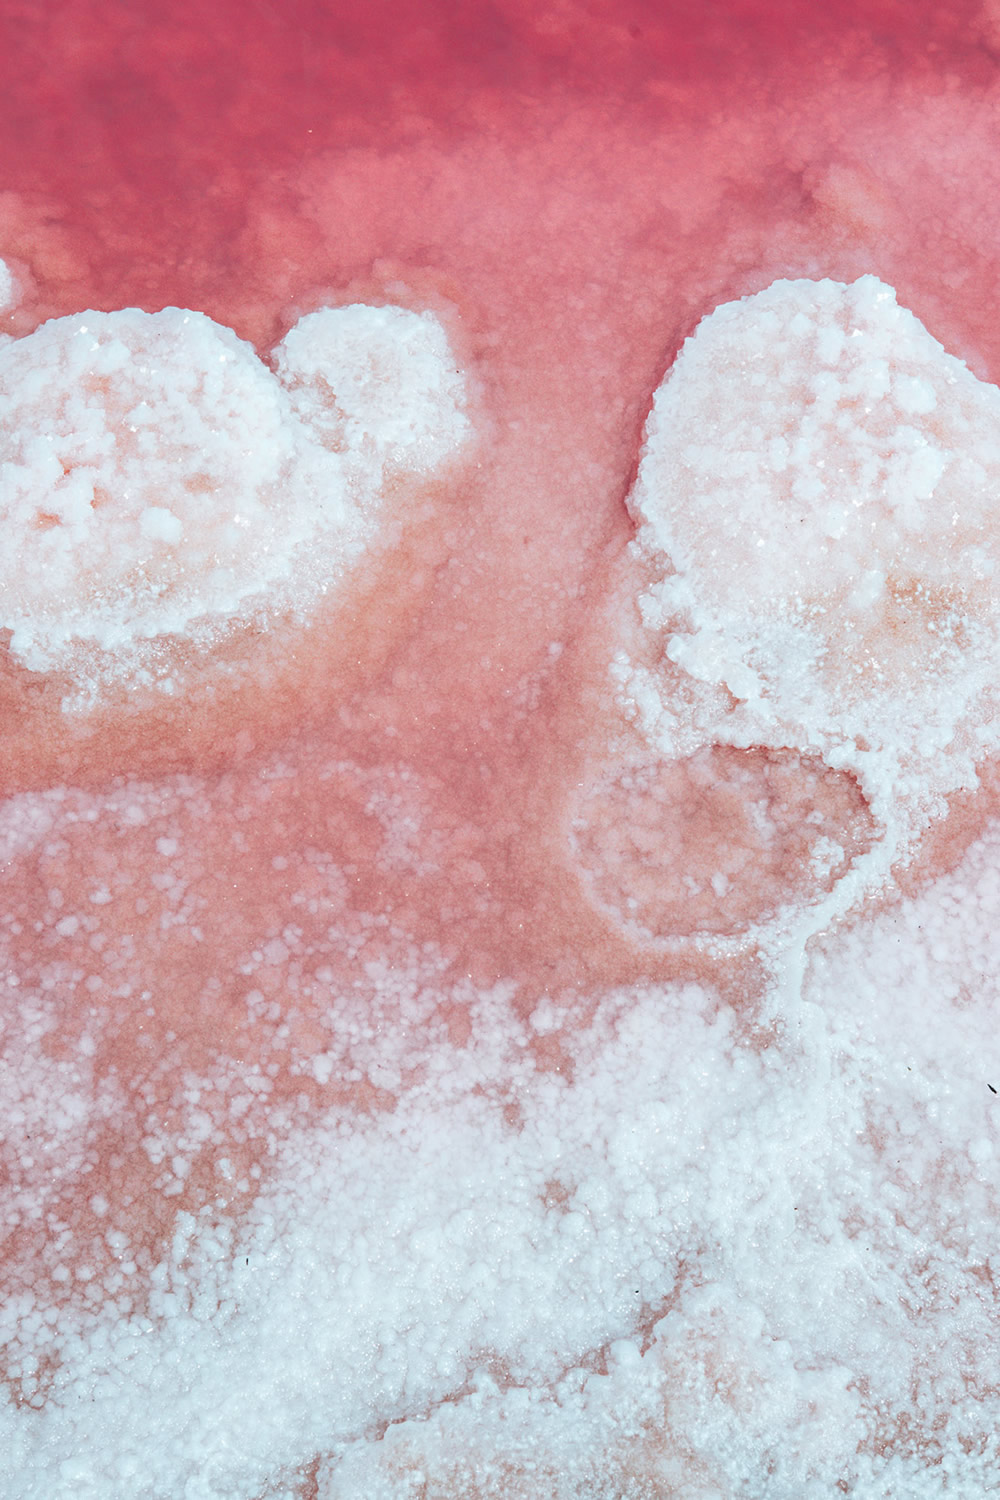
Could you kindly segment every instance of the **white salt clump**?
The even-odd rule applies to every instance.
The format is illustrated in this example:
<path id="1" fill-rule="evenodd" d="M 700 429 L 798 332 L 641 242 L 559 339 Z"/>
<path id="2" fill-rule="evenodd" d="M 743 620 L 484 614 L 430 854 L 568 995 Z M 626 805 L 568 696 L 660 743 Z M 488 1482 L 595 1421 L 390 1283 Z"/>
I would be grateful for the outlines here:
<path id="1" fill-rule="evenodd" d="M 31 671 L 68 670 L 108 671 L 142 656 L 142 644 L 168 635 L 211 639 L 233 618 L 316 599 L 374 535 L 387 465 L 424 473 L 458 448 L 467 435 L 462 386 L 443 331 L 432 315 L 389 309 L 349 308 L 312 314 L 289 334 L 277 357 L 288 390 L 246 343 L 202 314 L 171 308 L 151 314 L 132 309 L 59 318 L 0 349 L 0 626 L 12 632 L 10 650 Z M 106 659 L 94 669 L 94 650 Z"/>
<path id="2" fill-rule="evenodd" d="M 421 472 L 431 471 L 465 438 L 467 423 L 463 410 L 463 377 L 454 362 L 442 326 L 432 313 L 417 314 L 396 306 L 376 307 L 358 304 L 340 308 L 325 308 L 301 318 L 276 349 L 276 367 L 290 392 L 295 409 L 331 448 L 375 451 L 388 463 Z"/>
<path id="3" fill-rule="evenodd" d="M 937 796 L 974 781 L 973 763 L 999 736 L 991 689 L 1000 668 L 1000 535 L 995 512 L 1000 483 L 1000 390 L 977 380 L 871 275 L 849 286 L 831 281 L 778 281 L 762 293 L 717 308 L 687 341 L 655 397 L 632 505 L 640 524 L 638 545 L 664 575 L 640 601 L 646 626 L 661 637 L 666 658 L 688 677 L 687 710 L 678 710 L 675 691 L 651 672 L 620 663 L 620 675 L 651 740 L 665 754 L 685 754 L 709 742 L 821 751 L 829 765 L 855 773 L 876 816 L 891 833 L 880 858 L 919 824 Z"/>
<path id="4" fill-rule="evenodd" d="M 169 308 L 162 312 L 87 313 L 53 321 L 0 352 L 0 476 L 5 544 L 0 562 L 2 621 L 13 633 L 11 649 L 27 666 L 39 671 L 60 665 L 74 637 L 92 641 L 108 652 L 142 638 L 185 629 L 200 615 L 234 612 L 245 598 L 288 567 L 289 551 L 280 487 L 292 467 L 295 439 L 282 390 L 247 345 L 202 315 Z"/>
<path id="5" fill-rule="evenodd" d="M 677 607 L 685 621 L 670 641 L 671 656 L 695 675 L 727 687 L 733 696 L 818 736 L 839 735 L 918 749 L 927 735 L 944 741 L 998 649 L 994 599 L 1000 544 L 994 517 L 1000 470 L 1000 391 L 979 381 L 932 338 L 912 314 L 898 306 L 892 290 L 868 275 L 849 287 L 830 281 L 778 282 L 760 295 L 720 307 L 699 326 L 656 395 L 634 501 L 647 543 L 665 551 L 677 572 L 664 589 L 663 604 Z"/>

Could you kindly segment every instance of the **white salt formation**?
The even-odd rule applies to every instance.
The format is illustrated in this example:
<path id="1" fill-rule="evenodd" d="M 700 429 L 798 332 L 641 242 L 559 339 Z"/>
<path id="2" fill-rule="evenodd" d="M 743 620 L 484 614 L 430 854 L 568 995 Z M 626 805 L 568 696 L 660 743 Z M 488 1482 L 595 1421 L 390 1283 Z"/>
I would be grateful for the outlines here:
<path id="1" fill-rule="evenodd" d="M 0 971 L 8 994 L 0 1020 L 0 1222 L 6 1277 L 0 1308 L 0 1494 L 13 1500 L 769 1500 L 977 1500 L 1000 1486 L 997 1302 L 1000 835 L 995 827 L 927 891 L 814 935 L 785 1024 L 766 1037 L 710 983 L 649 984 L 543 999 L 503 982 L 478 990 L 401 912 L 357 910 L 352 843 L 336 857 L 317 817 L 306 848 L 282 845 L 266 900 L 229 912 L 235 958 L 213 930 L 229 859 L 247 860 L 247 829 L 267 823 L 287 838 L 281 785 L 356 775 L 372 820 L 371 866 L 420 874 L 435 828 L 416 770 L 276 759 L 230 786 L 196 776 L 9 797 L 0 809 Z M 710 480 L 715 459 L 661 425 L 662 392 L 637 495 L 646 553 L 677 570 L 644 601 L 650 628 L 664 632 L 677 675 L 630 675 L 650 734 L 646 773 L 630 789 L 653 813 L 721 785 L 741 847 L 718 840 L 719 885 L 752 867 L 753 825 L 799 869 L 819 858 L 801 826 L 839 765 L 853 766 L 885 810 L 945 787 L 988 733 L 982 672 L 993 651 L 986 488 L 954 511 L 951 561 L 889 503 L 892 444 L 866 470 L 845 440 L 837 462 L 872 479 L 839 540 L 883 584 L 859 590 L 821 521 L 834 504 L 792 507 L 813 540 L 800 557 L 766 513 L 810 466 L 792 457 L 827 346 L 795 321 L 810 296 L 878 343 L 884 318 L 900 320 L 903 353 L 928 339 L 874 283 L 777 290 L 720 317 L 718 327 L 794 303 L 768 343 L 749 339 L 777 381 L 771 343 L 814 339 L 785 407 L 765 381 L 755 438 L 751 402 L 697 382 L 690 401 L 750 450 L 780 426 L 788 452 L 754 491 Z M 192 962 L 201 986 L 245 1019 L 246 1053 L 202 1052 L 144 1058 L 132 1094 L 116 1048 L 123 1017 L 158 1016 Z M 988 393 L 939 352 L 899 368 L 939 402 L 942 483 L 974 453 L 986 473 Z M 310 323 L 282 366 L 295 404 L 332 453 L 362 464 L 351 395 L 334 411 L 310 351 Z M 854 817 L 844 786 L 815 827 L 828 875 L 852 854 L 835 826 Z M 937 707 L 920 677 L 916 629 L 899 614 L 903 575 L 928 623 Z M 383 474 L 427 433 L 419 406 L 372 461 Z M 596 872 L 627 868 L 617 829 L 591 841 Z M 966 634 L 934 604 L 966 553 L 971 580 L 948 595 Z M 844 398 L 862 450 L 878 422 Z M 761 790 L 788 782 L 785 827 Z M 728 764 L 725 740 L 771 749 Z M 717 368 L 739 377 L 738 338 Z M 918 734 L 917 704 L 928 703 L 929 741 Z M 688 498 L 652 480 L 669 470 Z M 697 359 L 699 332 L 672 380 Z M 787 630 L 788 673 L 773 634 Z M 887 394 L 890 433 L 904 424 Z M 712 831 L 694 819 L 692 849 Z"/>
<path id="2" fill-rule="evenodd" d="M 853 773 L 886 833 L 883 858 L 920 825 L 943 793 L 974 782 L 973 764 L 1000 736 L 993 689 L 1000 667 L 1000 530 L 995 515 L 1000 483 L 1000 389 L 982 383 L 937 343 L 887 286 L 867 275 L 849 287 L 832 281 L 779 281 L 758 295 L 721 306 L 699 325 L 656 394 L 632 505 L 640 525 L 638 545 L 648 557 L 661 559 L 662 581 L 641 599 L 644 620 L 689 686 L 681 693 L 651 672 L 620 664 L 622 678 L 656 749 L 668 756 L 685 755 L 711 743 L 820 752 L 829 766 Z"/>
<path id="3" fill-rule="evenodd" d="M 984 1496 L 1000 1487 L 997 1377 L 999 834 L 991 832 L 921 896 L 831 927 L 793 974 L 796 1011 L 766 1040 L 710 983 L 633 985 L 597 995 L 521 996 L 513 983 L 479 991 L 398 914 L 354 909 L 355 867 L 317 846 L 289 847 L 262 905 L 232 913 L 235 955 L 220 953 L 215 920 L 228 858 L 246 858 L 247 829 L 286 814 L 273 789 L 299 776 L 324 781 L 354 773 L 345 762 L 290 764 L 282 756 L 225 790 L 216 776 L 9 797 L 0 809 L 0 1493 L 11 1500 L 932 1500 Z M 718 358 L 707 322 L 658 400 L 636 501 L 647 558 L 660 559 L 666 579 L 642 602 L 676 675 L 628 675 L 648 729 L 648 757 L 623 790 L 650 815 L 690 816 L 690 849 L 711 848 L 720 899 L 753 865 L 761 829 L 779 864 L 838 880 L 850 858 L 866 859 L 870 835 L 837 768 L 852 767 L 887 819 L 956 782 L 976 747 L 990 743 L 984 671 L 994 658 L 988 518 L 991 397 L 874 284 L 777 289 L 721 315 Z M 384 336 L 395 314 L 374 319 L 371 360 L 332 384 L 315 342 L 332 336 L 336 315 L 305 321 L 276 358 L 283 385 L 222 331 L 192 317 L 196 336 L 225 359 L 189 374 L 203 429 L 175 417 L 178 471 L 199 474 L 189 508 L 151 443 L 162 488 L 121 519 L 127 541 L 178 550 L 203 519 L 227 535 L 210 496 L 238 486 L 264 529 L 298 471 L 318 505 L 320 475 L 334 472 L 354 500 L 363 478 L 436 463 L 431 410 L 442 392 L 462 423 L 452 371 L 426 362 L 437 333 L 410 349 L 414 404 L 362 425 L 383 394 Z M 131 1093 L 116 1047 L 122 1021 L 165 1009 L 192 961 L 205 996 L 224 994 L 246 1020 L 247 1052 L 142 1063 Z M 414 767 L 355 769 L 371 817 L 373 866 L 421 873 L 433 828 Z M 103 435 L 113 474 L 148 483 L 130 440 L 116 445 L 158 364 L 137 332 L 119 338 L 125 365 L 146 364 L 115 406 L 122 375 L 57 399 L 68 432 Z M 817 418 L 816 383 L 834 343 L 800 324 L 803 300 L 843 333 L 839 382 L 873 380 L 886 321 L 901 330 L 882 407 L 862 396 Z M 912 409 L 906 421 L 946 458 L 934 493 L 921 498 L 889 480 L 904 424 L 894 380 Z M 29 531 L 86 534 L 98 460 L 66 465 L 66 511 Z M 620 828 L 592 829 L 593 880 L 627 881 L 631 856 Z M 235 438 L 238 403 L 219 398 L 214 466 L 189 467 L 210 429 L 204 387 L 237 394 L 259 417 Z M 734 431 L 756 490 L 708 450 Z M 645 904 L 685 921 L 651 861 Z M 770 519 L 769 504 L 801 517 L 802 554 Z M 954 470 L 985 472 L 968 497 L 940 490 Z M 22 648 L 59 654 L 57 621 Z M 102 631 L 106 598 L 96 560 L 89 597 Z M 154 618 L 157 594 L 129 594 L 132 618 Z M 707 328 L 706 379 L 683 388 Z M 844 532 L 833 538 L 824 518 L 844 499 Z M 704 808 L 721 794 L 728 838 Z M 753 335 L 741 344 L 730 326 L 745 317 Z M 693 921 L 711 929 L 711 893 Z"/>
<path id="4" fill-rule="evenodd" d="M 454 416 L 464 407 L 463 379 L 453 360 L 443 328 L 430 312 L 418 316 L 396 306 L 378 308 L 357 304 L 339 309 L 325 308 L 301 318 L 276 350 L 276 366 L 298 414 L 329 448 L 362 454 L 374 447 L 387 464 L 419 472 L 430 472 L 448 456 L 463 433 Z"/>
<path id="5" fill-rule="evenodd" d="M 425 473 L 457 450 L 467 435 L 462 383 L 439 323 L 431 314 L 355 306 L 303 317 L 276 352 L 277 378 L 243 340 L 203 315 L 171 308 L 152 314 L 132 309 L 56 319 L 0 350 L 0 627 L 11 631 L 10 650 L 30 670 L 113 674 L 150 658 L 143 644 L 171 636 L 212 642 L 231 621 L 294 604 L 305 611 L 370 541 L 376 529 L 387 467 Z"/>
<path id="6" fill-rule="evenodd" d="M 17 298 L 17 291 L 13 275 L 5 262 L 0 261 L 0 311 L 4 311 L 15 305 Z"/>

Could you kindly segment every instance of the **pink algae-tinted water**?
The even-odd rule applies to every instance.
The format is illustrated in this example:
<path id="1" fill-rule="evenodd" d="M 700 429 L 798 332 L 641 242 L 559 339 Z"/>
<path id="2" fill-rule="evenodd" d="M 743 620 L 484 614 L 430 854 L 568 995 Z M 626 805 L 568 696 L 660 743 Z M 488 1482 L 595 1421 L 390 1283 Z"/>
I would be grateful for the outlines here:
<path id="1" fill-rule="evenodd" d="M 569 1089 L 605 1046 L 619 1058 L 609 1112 L 630 1078 L 626 1026 L 606 1021 L 605 997 L 699 984 L 757 1067 L 783 1040 L 752 945 L 648 944 L 644 927 L 737 936 L 808 883 L 797 827 L 807 804 L 853 857 L 875 837 L 855 783 L 789 757 L 715 751 L 690 771 L 649 769 L 638 795 L 655 804 L 637 852 L 617 836 L 623 731 L 607 667 L 635 622 L 628 496 L 650 399 L 680 343 L 711 308 L 785 277 L 878 277 L 983 380 L 999 381 L 997 153 L 1000 20 L 972 4 L 444 5 L 217 4 L 111 7 L 74 0 L 45 11 L 4 2 L 0 252 L 23 288 L 9 332 L 85 308 L 199 308 L 267 352 L 304 310 L 350 300 L 396 301 L 437 311 L 471 380 L 478 433 L 467 465 L 424 488 L 390 544 L 313 620 L 231 643 L 227 671 L 207 677 L 193 658 L 175 699 L 137 702 L 123 691 L 67 721 L 60 684 L 3 662 L 1 765 L 9 841 L 3 878 L 10 1161 L 2 1277 L 6 1296 L 70 1319 L 169 1320 L 160 1277 L 182 1213 L 241 1223 L 290 1135 L 336 1116 L 346 1156 L 421 1100 L 429 1113 L 490 1026 L 495 1069 L 476 1052 L 469 1095 L 495 1100 L 507 1130 L 538 1114 L 539 1079 Z M 686 1401 L 685 1358 L 703 1372 L 710 1399 L 739 1414 L 769 1377 L 738 1317 L 712 1344 L 713 1313 L 654 1338 L 726 1218 L 720 1208 L 704 1234 L 659 1226 L 663 1272 L 609 1240 L 598 1252 L 636 1300 L 583 1317 L 553 1289 L 554 1330 L 544 1352 L 483 1325 L 397 1383 L 337 1366 L 329 1346 L 291 1401 L 322 1406 L 327 1387 L 357 1385 L 358 1410 L 283 1425 L 297 1436 L 203 1490 L 206 1495 L 917 1494 L 940 1473 L 942 1413 L 960 1404 L 950 1343 L 938 1397 L 932 1338 L 914 1335 L 910 1398 L 872 1390 L 878 1360 L 841 1352 L 856 1427 L 842 1454 L 826 1435 L 781 1479 L 781 1434 L 747 1418 L 745 1474 L 720 1466 Z M 164 1420 L 166 1456 L 143 1474 L 99 1460 L 112 1425 L 30 1426 L 67 1398 L 58 1373 L 69 1357 L 16 1320 L 5 1375 L 13 1419 L 8 1494 L 181 1495 L 213 1454 L 192 1411 Z M 504 1443 L 474 1417 L 423 1453 L 409 1426 L 461 1406 L 481 1370 L 503 1390 L 546 1388 L 573 1367 L 629 1385 L 620 1341 L 662 1354 L 657 1413 L 617 1427 L 574 1488 L 543 1465 L 544 1431 Z M 963 1191 L 990 1224 L 988 1113 L 969 1156 L 933 1158 L 926 1183 L 893 1178 L 919 1234 L 955 1245 Z M 984 764 L 980 791 L 956 798 L 898 884 L 911 902 L 948 880 L 995 813 L 994 769 Z M 988 1046 L 992 987 L 970 948 L 949 959 L 948 1001 L 964 998 L 963 1047 Z M 912 1321 L 977 1294 L 975 1337 L 993 1327 L 992 1273 L 980 1243 L 955 1252 L 971 1280 L 927 1294 Z M 964 1364 L 961 1400 L 979 1404 L 951 1445 L 968 1456 L 996 1425 L 997 1386 Z M 902 1043 L 891 1016 L 932 1002 L 906 967 L 892 978 L 900 998 L 873 1028 L 875 1055 Z M 570 1148 L 539 1185 L 541 1209 L 558 1218 L 585 1176 Z M 857 1477 L 856 1454 L 917 1466 L 881 1490 Z M 453 1315 L 447 1289 L 414 1322 L 428 1347 Z M 404 1332 L 388 1297 L 366 1323 L 391 1351 Z M 747 786 L 770 807 L 766 852 L 741 806 Z M 857 1129 L 881 1161 L 892 1133 L 873 1106 Z M 371 1186 L 371 1216 L 388 1222 L 395 1178 Z M 522 1273 L 504 1263 L 482 1298 L 501 1302 Z M 678 1023 L 677 1055 L 699 1067 L 690 1015 Z M 753 1154 L 766 1112 L 730 1148 Z M 806 1390 L 784 1413 L 791 1431 L 813 1399 Z M 660 887 L 646 866 L 693 876 Z M 866 1222 L 862 1172 L 850 1232 Z"/>

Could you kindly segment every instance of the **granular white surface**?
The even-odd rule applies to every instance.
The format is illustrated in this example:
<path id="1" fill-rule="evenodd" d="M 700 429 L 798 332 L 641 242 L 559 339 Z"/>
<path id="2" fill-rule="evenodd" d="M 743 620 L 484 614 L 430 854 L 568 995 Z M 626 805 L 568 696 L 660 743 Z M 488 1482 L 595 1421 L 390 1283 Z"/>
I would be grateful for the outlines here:
<path id="1" fill-rule="evenodd" d="M 5 1492 L 21 1500 L 290 1494 L 277 1479 L 322 1453 L 323 1497 L 420 1495 L 418 1472 L 437 1475 L 429 1494 L 660 1496 L 824 1497 L 843 1479 L 854 1496 L 926 1496 L 987 1493 L 998 1468 L 994 1251 L 1000 1184 L 991 1080 L 1000 1076 L 993 976 L 1000 966 L 994 915 L 1000 842 L 992 835 L 927 896 L 830 939 L 815 955 L 802 1000 L 778 1044 L 756 1052 L 734 1013 L 707 989 L 642 987 L 606 995 L 592 1024 L 578 1031 L 555 1006 L 518 1021 L 510 987 L 458 996 L 470 1004 L 471 1041 L 455 1047 L 435 1015 L 440 995 L 430 956 L 373 977 L 363 1034 L 333 990 L 323 1074 L 337 1083 L 359 1067 L 397 1097 L 394 1112 L 365 1118 L 339 1107 L 305 1129 L 283 1113 L 247 1105 L 254 1080 L 234 1077 L 231 1111 L 280 1141 L 265 1190 L 245 1216 L 178 1214 L 168 1257 L 137 1267 L 113 1207 L 101 1222 L 116 1261 L 101 1283 L 78 1279 L 88 1247 L 64 1245 L 61 1264 L 3 1307 L 7 1371 L 38 1404 L 0 1413 Z M 4 1143 L 11 1160 L 43 1151 L 49 1173 L 80 1171 L 114 1093 L 95 1089 L 86 1047 L 60 1066 L 45 1054 L 56 1002 L 24 993 L 5 1037 Z M 222 1136 L 198 1104 L 198 1077 L 176 1084 L 177 1135 L 145 1146 L 158 1159 L 203 1150 L 229 1172 Z M 561 1076 L 535 1069 L 530 1039 L 560 1033 L 571 1065 Z M 34 1209 L 13 1173 L 2 1203 L 7 1225 Z M 141 788 L 124 788 L 104 817 L 153 802 Z M 69 810 L 50 802 L 49 839 Z M 171 792 L 198 803 L 203 790 L 190 783 Z"/>
<path id="2" fill-rule="evenodd" d="M 463 383 L 436 317 L 396 308 L 352 306 L 304 316 L 276 351 L 276 377 L 247 343 L 200 313 L 179 310 L 91 312 L 53 320 L 30 335 L 0 347 L 0 516 L 5 538 L 0 560 L 0 626 L 10 630 L 12 655 L 31 670 L 113 675 L 152 659 L 143 644 L 167 636 L 212 642 L 235 620 L 271 616 L 293 605 L 303 611 L 342 576 L 377 531 L 386 467 L 425 474 L 458 450 L 467 435 Z"/>
<path id="3" fill-rule="evenodd" d="M 450 454 L 465 430 L 457 415 L 464 407 L 464 381 L 450 350 L 443 328 L 432 313 L 416 314 L 395 306 L 377 307 L 355 304 L 338 309 L 325 308 L 301 318 L 275 350 L 277 371 L 290 392 L 295 411 L 328 447 L 359 454 L 375 448 L 383 462 L 418 472 L 430 472 Z"/>
<path id="4" fill-rule="evenodd" d="M 17 296 L 17 290 L 13 275 L 6 263 L 0 261 L 0 311 L 7 310 L 16 304 Z"/>

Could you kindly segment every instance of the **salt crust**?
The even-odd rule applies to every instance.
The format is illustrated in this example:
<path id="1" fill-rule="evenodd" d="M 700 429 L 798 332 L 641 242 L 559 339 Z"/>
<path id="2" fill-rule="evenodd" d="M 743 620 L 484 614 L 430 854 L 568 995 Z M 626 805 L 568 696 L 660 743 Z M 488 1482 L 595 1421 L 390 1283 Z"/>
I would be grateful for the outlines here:
<path id="1" fill-rule="evenodd" d="M 468 435 L 463 383 L 439 321 L 431 314 L 356 305 L 303 316 L 274 352 L 274 374 L 246 342 L 202 314 L 183 310 L 90 312 L 49 321 L 30 336 L 0 346 L 0 513 L 5 535 L 0 565 L 0 626 L 12 631 L 10 650 L 31 671 L 67 670 L 84 679 L 137 673 L 170 688 L 169 661 L 162 667 L 151 643 L 170 636 L 211 643 L 234 620 L 267 617 L 292 607 L 305 612 L 334 584 L 375 535 L 388 473 L 428 473 L 459 448 Z"/>
<path id="2" fill-rule="evenodd" d="M 1000 389 L 980 382 L 872 275 L 847 285 L 831 281 L 778 281 L 761 293 L 716 308 L 688 339 L 655 396 L 631 505 L 640 526 L 635 546 L 661 576 L 640 600 L 645 627 L 661 642 L 672 677 L 620 657 L 615 668 L 631 709 L 659 753 L 677 757 L 714 743 L 819 751 L 830 766 L 853 773 L 887 835 L 842 887 L 852 898 L 879 877 L 956 788 L 975 785 L 974 763 L 1000 742 L 995 686 L 1000 670 L 1000 536 L 995 519 L 1000 477 Z M 677 693 L 678 670 L 688 687 Z"/>
<path id="3" fill-rule="evenodd" d="M 641 986 L 607 995 L 588 1028 L 547 1002 L 522 1021 L 510 985 L 483 992 L 451 984 L 425 948 L 405 965 L 372 963 L 361 1012 L 330 990 L 329 1078 L 335 1086 L 361 1069 L 396 1094 L 394 1111 L 361 1117 L 332 1108 L 307 1130 L 234 1088 L 231 1120 L 212 1125 L 197 1098 L 219 1080 L 186 1075 L 154 1108 L 180 1121 L 158 1151 L 206 1151 L 225 1178 L 229 1135 L 240 1122 L 273 1142 L 271 1181 L 247 1215 L 177 1213 L 167 1257 L 137 1269 L 113 1207 L 94 1222 L 116 1253 L 114 1270 L 78 1284 L 88 1245 L 62 1246 L 69 1285 L 38 1276 L 0 1312 L 7 1375 L 40 1404 L 0 1410 L 0 1477 L 11 1500 L 224 1500 L 297 1495 L 294 1473 L 320 1454 L 320 1500 L 401 1500 L 407 1496 L 700 1497 L 826 1500 L 842 1478 L 858 1500 L 985 1493 L 1000 1480 L 995 1360 L 995 1231 L 1000 1193 L 992 1080 L 1000 1078 L 994 975 L 999 971 L 1000 829 L 924 897 L 824 942 L 781 1039 L 761 1054 L 748 1045 L 734 1013 L 704 988 Z M 5 1033 L 0 1138 L 19 1171 L 0 1201 L 8 1229 L 32 1210 L 35 1178 L 23 1161 L 37 1150 L 43 1175 L 77 1173 L 115 1099 L 95 1091 L 90 1060 L 97 1036 L 60 1064 L 47 1057 L 45 1041 L 73 989 L 64 965 L 54 991 L 24 988 Z M 56 844 L 72 820 L 128 823 L 156 843 L 188 840 L 211 806 L 207 787 L 192 779 L 156 787 L 122 786 L 107 799 L 67 793 L 14 799 L 4 810 L 9 849 Z M 283 961 L 285 1002 L 344 947 L 331 928 L 329 953 L 301 951 Z M 454 1046 L 438 1018 L 442 995 L 469 1007 L 471 1040 Z M 558 1075 L 535 1067 L 532 1038 L 559 1036 L 570 1064 Z"/>

